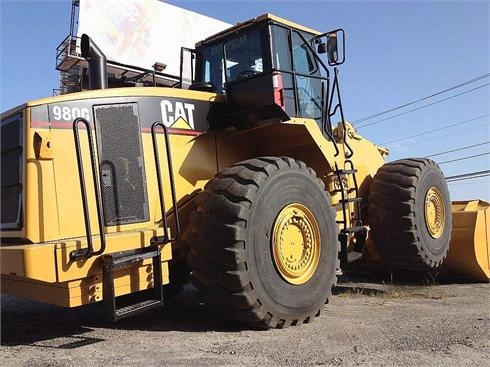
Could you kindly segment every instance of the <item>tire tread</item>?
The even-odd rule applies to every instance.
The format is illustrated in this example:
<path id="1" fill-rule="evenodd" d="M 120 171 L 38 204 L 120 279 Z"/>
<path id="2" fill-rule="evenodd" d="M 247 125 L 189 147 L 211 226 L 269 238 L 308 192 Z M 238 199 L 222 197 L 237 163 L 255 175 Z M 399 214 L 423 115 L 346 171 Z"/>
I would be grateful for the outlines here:
<path id="1" fill-rule="evenodd" d="M 310 314 L 292 318 L 286 318 L 275 315 L 273 310 L 268 310 L 255 294 L 254 287 L 249 277 L 245 251 L 245 229 L 250 217 L 250 207 L 259 188 L 272 175 L 283 168 L 295 168 L 312 177 L 325 194 L 325 203 L 331 203 L 322 180 L 317 178 L 315 171 L 302 162 L 288 157 L 260 157 L 237 163 L 221 172 L 205 186 L 205 190 L 196 201 L 197 209 L 191 216 L 190 222 L 183 239 L 191 247 L 187 258 L 193 271 L 191 278 L 193 282 L 200 290 L 206 304 L 213 310 L 231 319 L 259 328 L 282 328 L 309 322 L 321 313 L 321 308 Z M 336 283 L 336 276 L 334 272 L 330 281 L 333 287 Z M 331 295 L 331 286 L 327 293 L 325 304 Z M 334 209 L 329 205 L 333 219 L 335 215 Z"/>

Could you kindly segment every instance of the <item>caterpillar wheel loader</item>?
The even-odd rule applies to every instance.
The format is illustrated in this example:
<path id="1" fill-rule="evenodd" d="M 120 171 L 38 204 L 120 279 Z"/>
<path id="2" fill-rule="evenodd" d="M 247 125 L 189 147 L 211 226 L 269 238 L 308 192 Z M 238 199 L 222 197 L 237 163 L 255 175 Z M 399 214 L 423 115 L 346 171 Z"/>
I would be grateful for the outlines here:
<path id="1" fill-rule="evenodd" d="M 180 285 L 190 276 L 209 307 L 228 318 L 259 328 L 285 327 L 311 321 L 329 300 L 337 269 L 361 258 L 369 245 L 384 263 L 399 269 L 424 270 L 438 267 L 447 254 L 451 233 L 451 204 L 445 179 L 437 164 L 428 159 L 406 159 L 384 164 L 387 150 L 365 139 L 344 119 L 337 68 L 344 60 L 345 41 L 343 29 L 322 33 L 266 13 L 201 41 L 191 53 L 195 71 L 190 87 L 161 88 L 157 87 L 108 88 L 104 54 L 86 34 L 81 39 L 81 53 L 89 62 L 90 90 L 30 102 L 2 114 L 2 232 L 1 258 L 2 292 L 71 308 L 98 301 L 114 321 L 164 304 L 162 285 Z M 138 302 L 121 305 L 120 295 L 142 292 Z M 341 121 L 332 127 L 333 118 Z"/>

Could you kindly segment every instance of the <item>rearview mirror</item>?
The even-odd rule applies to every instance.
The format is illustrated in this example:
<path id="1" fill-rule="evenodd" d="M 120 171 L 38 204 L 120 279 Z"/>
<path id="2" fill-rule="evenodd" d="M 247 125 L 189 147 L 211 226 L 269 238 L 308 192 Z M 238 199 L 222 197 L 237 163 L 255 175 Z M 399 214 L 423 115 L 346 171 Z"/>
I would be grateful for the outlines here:
<path id="1" fill-rule="evenodd" d="M 332 34 L 327 36 L 327 49 L 329 65 L 330 63 L 334 64 L 338 62 L 338 51 L 337 34 Z"/>
<path id="2" fill-rule="evenodd" d="M 343 29 L 338 29 L 331 32 L 326 33 L 327 41 L 326 50 L 328 57 L 328 62 L 330 66 L 341 65 L 345 60 L 345 34 Z"/>

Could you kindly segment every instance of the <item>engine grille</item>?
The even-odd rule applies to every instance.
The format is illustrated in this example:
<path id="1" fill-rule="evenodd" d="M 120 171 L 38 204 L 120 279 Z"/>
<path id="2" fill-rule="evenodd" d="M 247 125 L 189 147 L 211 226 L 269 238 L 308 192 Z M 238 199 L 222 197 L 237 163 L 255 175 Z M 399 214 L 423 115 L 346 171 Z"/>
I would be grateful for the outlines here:
<path id="1" fill-rule="evenodd" d="M 1 229 L 20 229 L 22 226 L 22 194 L 23 190 L 22 179 L 23 157 L 23 136 L 22 132 L 23 120 L 23 114 L 22 112 L 1 121 Z"/>
<path id="2" fill-rule="evenodd" d="M 143 222 L 149 220 L 149 214 L 146 189 L 146 182 L 138 111 L 136 102 L 126 104 L 119 104 L 95 106 L 94 111 L 96 125 L 100 168 L 101 174 L 101 191 L 103 200 L 105 226 Z"/>

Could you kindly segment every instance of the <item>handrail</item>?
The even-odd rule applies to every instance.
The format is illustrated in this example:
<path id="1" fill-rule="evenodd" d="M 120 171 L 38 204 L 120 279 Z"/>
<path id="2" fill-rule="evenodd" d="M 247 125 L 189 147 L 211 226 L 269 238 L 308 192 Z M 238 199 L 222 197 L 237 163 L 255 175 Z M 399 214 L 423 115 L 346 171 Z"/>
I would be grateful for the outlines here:
<path id="1" fill-rule="evenodd" d="M 151 127 L 151 131 L 155 164 L 160 202 L 160 206 L 164 232 L 164 236 L 155 236 L 152 240 L 152 242 L 161 243 L 175 242 L 180 236 L 180 225 L 178 213 L 176 194 L 171 154 L 170 145 L 167 127 L 160 121 L 155 121 Z M 176 228 L 174 237 L 169 237 L 168 230 L 164 197 L 160 164 L 156 131 L 157 127 L 161 127 L 164 133 L 166 154 L 167 156 L 167 162 L 169 173 L 169 177 L 175 221 L 175 226 Z"/>
<path id="2" fill-rule="evenodd" d="M 341 121 L 343 129 L 342 134 L 342 141 L 348 149 L 349 153 L 345 152 L 345 157 L 350 158 L 353 156 L 354 152 L 348 143 L 346 137 L 347 137 L 346 130 L 346 125 L 342 105 L 341 97 L 338 80 L 338 71 L 337 67 L 334 67 L 334 78 L 330 100 L 330 105 L 328 111 L 330 117 L 334 116 L 339 108 L 341 117 Z M 339 101 L 331 113 L 330 113 L 335 91 L 337 95 L 337 101 Z"/>
<path id="3" fill-rule="evenodd" d="M 363 225 L 362 221 L 361 210 L 361 206 L 359 202 L 356 202 L 355 204 L 358 216 L 357 220 L 356 221 L 356 225 L 361 226 Z M 359 198 L 359 188 L 356 177 L 355 172 L 354 172 L 352 176 L 354 186 L 355 196 Z M 354 165 L 352 161 L 350 159 L 346 159 L 344 162 L 344 167 L 346 167 L 348 163 L 350 166 L 350 170 L 355 171 Z"/>
<path id="4" fill-rule="evenodd" d="M 333 83 L 331 96 L 329 99 L 329 86 L 330 76 L 328 68 L 315 51 L 309 44 L 303 35 L 297 30 L 291 29 L 291 31 L 295 32 L 302 40 L 311 53 L 323 68 L 326 73 L 328 83 L 327 84 L 327 108 L 325 112 L 325 122 L 322 122 L 322 125 L 326 125 L 327 121 L 332 127 L 330 118 L 336 113 L 329 113 L 331 108 L 333 100 L 334 90 L 337 90 L 338 103 L 334 110 L 336 112 L 337 108 L 340 107 L 342 121 L 345 133 L 345 124 L 342 107 L 341 105 L 340 92 L 338 88 L 337 73 L 337 68 L 334 68 L 335 75 L 334 76 L 334 83 Z M 334 157 L 337 157 L 339 154 L 339 150 L 336 142 L 332 134 L 326 128 L 326 126 L 322 126 L 323 129 L 327 134 L 331 140 L 334 146 L 335 152 Z M 350 152 L 350 155 L 346 155 L 347 159 L 353 155 L 353 151 L 347 143 L 345 139 L 343 139 Z M 324 93 L 322 87 L 322 100 Z"/>
<path id="5" fill-rule="evenodd" d="M 322 101 L 322 129 L 327 135 L 332 142 L 335 150 L 334 158 L 338 156 L 340 152 L 338 146 L 332 133 L 332 127 L 330 118 L 329 107 L 329 102 L 328 98 L 329 94 L 329 84 L 327 80 L 327 89 L 325 93 L 325 84 L 322 80 L 322 97 L 321 95 Z M 326 106 L 323 105 L 325 100 L 326 102 Z M 329 127 L 330 125 L 330 130 L 327 126 L 327 123 Z M 326 93 L 327 98 L 324 97 Z"/>
<path id="6" fill-rule="evenodd" d="M 85 119 L 80 117 L 73 120 L 73 129 L 77 161 L 84 216 L 84 221 L 87 240 L 87 248 L 73 250 L 70 254 L 71 260 L 76 261 L 82 259 L 87 259 L 93 256 L 102 254 L 105 251 L 106 245 L 104 226 L 102 219 L 102 200 L 99 183 L 98 176 L 99 171 L 97 167 L 90 123 Z M 88 207 L 86 188 L 83 166 L 83 162 L 80 144 L 79 129 L 79 123 L 83 123 L 86 128 L 89 145 L 89 149 L 93 182 L 96 199 L 96 203 L 98 222 L 100 237 L 100 248 L 97 252 L 93 250 L 93 245 L 92 234 L 90 224 L 90 215 Z"/>

